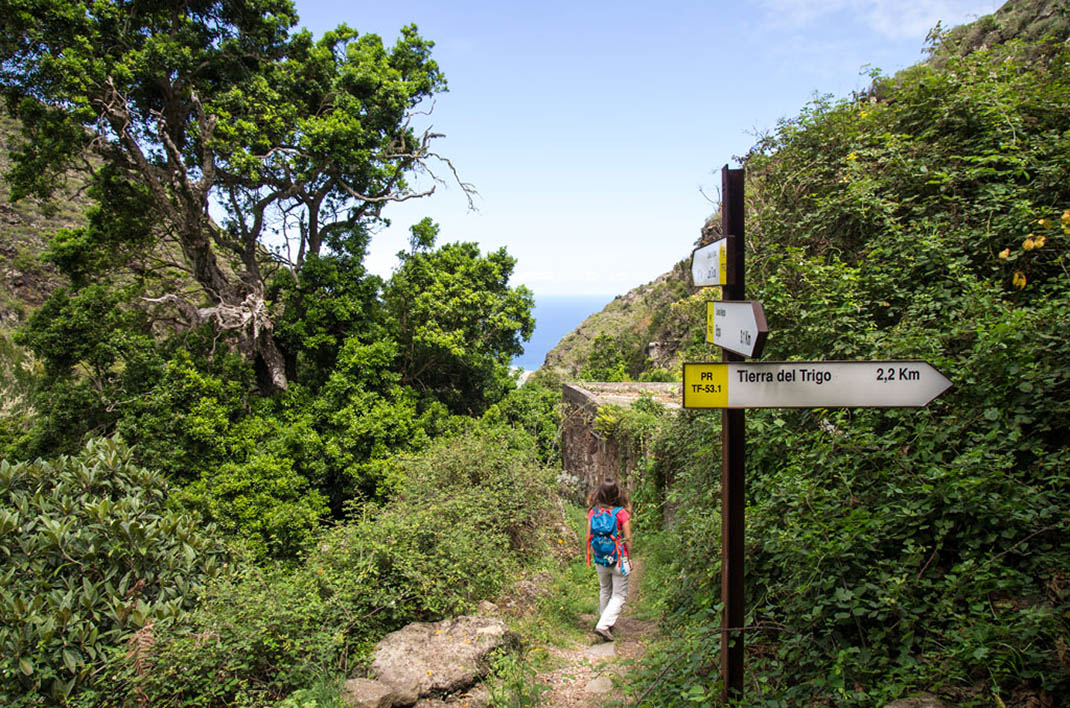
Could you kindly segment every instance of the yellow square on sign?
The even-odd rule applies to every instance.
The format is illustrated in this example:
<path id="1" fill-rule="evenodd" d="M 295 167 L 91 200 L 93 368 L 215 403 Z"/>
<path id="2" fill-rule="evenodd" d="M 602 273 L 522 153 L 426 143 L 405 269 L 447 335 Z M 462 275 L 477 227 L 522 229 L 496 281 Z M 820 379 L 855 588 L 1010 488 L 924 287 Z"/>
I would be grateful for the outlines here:
<path id="1" fill-rule="evenodd" d="M 685 363 L 683 375 L 683 408 L 728 408 L 728 365 L 723 363 Z"/>

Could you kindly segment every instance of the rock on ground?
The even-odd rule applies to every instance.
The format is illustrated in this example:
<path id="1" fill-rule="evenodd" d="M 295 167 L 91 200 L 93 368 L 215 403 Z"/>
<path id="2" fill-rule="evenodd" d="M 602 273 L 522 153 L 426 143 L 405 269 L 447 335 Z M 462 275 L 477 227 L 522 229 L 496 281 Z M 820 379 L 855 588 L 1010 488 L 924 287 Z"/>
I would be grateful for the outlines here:
<path id="1" fill-rule="evenodd" d="M 342 698 L 346 705 L 355 708 L 389 708 L 394 705 L 395 693 L 390 686 L 382 682 L 361 678 L 347 680 L 343 685 Z"/>
<path id="2" fill-rule="evenodd" d="M 610 693 L 613 689 L 613 684 L 612 679 L 608 676 L 603 675 L 588 682 L 585 687 L 586 693 L 603 694 Z"/>
<path id="3" fill-rule="evenodd" d="M 438 696 L 457 692 L 470 686 L 488 673 L 490 668 L 486 660 L 488 653 L 506 644 L 510 639 L 504 622 L 496 618 L 468 615 L 433 623 L 414 623 L 384 637 L 377 646 L 371 668 L 376 679 L 390 686 L 396 694 L 395 705 L 412 705 L 423 696 Z"/>
<path id="4" fill-rule="evenodd" d="M 443 700 L 432 698 L 426 698 L 420 699 L 413 708 L 487 708 L 490 704 L 490 693 L 480 684 L 467 693 L 453 696 L 448 700 Z"/>

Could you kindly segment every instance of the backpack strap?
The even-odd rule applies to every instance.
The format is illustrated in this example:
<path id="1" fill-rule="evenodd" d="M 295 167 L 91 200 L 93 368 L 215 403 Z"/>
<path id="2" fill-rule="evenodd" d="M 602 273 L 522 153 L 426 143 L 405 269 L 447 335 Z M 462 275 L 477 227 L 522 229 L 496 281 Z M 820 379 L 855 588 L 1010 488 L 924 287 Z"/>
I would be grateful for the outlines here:
<path id="1" fill-rule="evenodd" d="M 591 532 L 591 522 L 594 516 L 597 511 L 595 507 L 592 507 L 588 519 L 588 530 L 589 532 L 586 545 L 586 563 L 587 567 L 591 567 L 591 548 L 593 539 L 593 535 Z"/>
<path id="2" fill-rule="evenodd" d="M 617 562 L 618 569 L 623 567 L 623 545 L 621 539 L 622 533 L 614 532 L 613 537 L 617 550 L 618 564 Z M 615 507 L 612 511 L 615 523 L 620 521 L 616 517 L 623 508 L 623 507 Z M 617 531 L 616 526 L 614 531 Z"/>

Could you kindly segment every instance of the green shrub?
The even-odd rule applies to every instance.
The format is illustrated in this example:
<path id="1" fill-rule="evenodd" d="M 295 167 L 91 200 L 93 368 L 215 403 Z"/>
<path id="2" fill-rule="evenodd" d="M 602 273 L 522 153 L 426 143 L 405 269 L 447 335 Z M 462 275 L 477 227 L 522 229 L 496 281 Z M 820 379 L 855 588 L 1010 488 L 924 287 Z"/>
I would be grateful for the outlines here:
<path id="1" fill-rule="evenodd" d="M 8 332 L 0 328 L 0 457 L 7 457 L 20 439 L 27 434 L 33 423 L 34 409 L 31 402 L 34 378 L 39 372 L 40 366 L 31 353 L 13 342 Z"/>
<path id="2" fill-rule="evenodd" d="M 198 608 L 186 616 L 184 625 L 156 633 L 151 644 L 132 662 L 124 656 L 115 656 L 109 667 L 109 691 L 101 691 L 95 700 L 104 705 L 128 705 L 133 695 L 148 705 L 170 704 L 195 706 L 268 705 L 303 687 L 323 672 L 343 673 L 348 640 L 346 614 L 359 611 L 359 607 L 348 607 L 345 601 L 353 598 L 338 596 L 331 583 L 322 581 L 313 570 L 278 567 L 267 571 L 247 566 L 234 576 L 213 584 Z"/>
<path id="3" fill-rule="evenodd" d="M 1070 566 L 1070 447 L 1070 292 L 1064 260 L 1070 231 L 1068 163 L 1070 152 L 1070 52 L 1064 44 L 1004 45 L 877 79 L 868 95 L 838 102 L 821 99 L 768 135 L 748 156 L 748 288 L 764 305 L 772 334 L 765 355 L 771 359 L 928 359 L 952 379 L 954 387 L 924 410 L 759 410 L 748 412 L 746 625 L 760 628 L 748 633 L 748 705 L 880 705 L 922 690 L 938 693 L 956 705 L 990 705 L 1015 694 L 1055 705 L 1070 694 L 1065 648 L 1070 644 L 1070 602 L 1065 569 Z M 717 415 L 685 412 L 658 433 L 637 500 L 661 505 L 667 526 L 651 530 L 649 575 L 674 640 L 644 665 L 642 680 L 656 683 L 646 700 L 649 705 L 672 705 L 681 696 L 716 694 L 720 584 L 720 564 L 709 560 L 720 546 Z M 698 320 L 690 346 L 697 351 Z"/>
<path id="4" fill-rule="evenodd" d="M 500 401 L 489 408 L 482 418 L 483 423 L 491 426 L 504 424 L 526 431 L 533 439 L 540 462 L 546 466 L 561 467 L 561 426 L 560 415 L 562 396 L 559 382 L 552 375 L 538 378 L 532 377 L 523 385 L 513 390 Z"/>
<path id="5" fill-rule="evenodd" d="M 540 554 L 547 541 L 545 521 L 553 502 L 553 471 L 539 466 L 529 435 L 501 427 L 472 430 L 438 442 L 425 452 L 395 459 L 394 498 L 387 503 L 352 504 L 352 521 L 321 533 L 298 564 L 277 565 L 269 569 L 250 569 L 216 584 L 183 626 L 158 633 L 140 671 L 128 661 L 114 661 L 108 674 L 122 695 L 140 695 L 151 705 L 168 701 L 198 706 L 265 705 L 308 687 L 313 677 L 348 675 L 366 659 L 376 640 L 412 621 L 429 621 L 469 611 L 481 600 L 498 593 L 515 570 Z"/>
<path id="6" fill-rule="evenodd" d="M 205 581 L 222 569 L 223 548 L 195 518 L 165 509 L 166 484 L 160 474 L 132 465 L 130 449 L 117 439 L 91 440 L 77 456 L 13 464 L 0 459 L 0 549 L 4 556 L 0 597 L 0 696 L 4 705 L 39 705 L 63 703 L 89 683 L 110 652 L 120 646 L 134 630 L 173 620 L 191 602 Z"/>

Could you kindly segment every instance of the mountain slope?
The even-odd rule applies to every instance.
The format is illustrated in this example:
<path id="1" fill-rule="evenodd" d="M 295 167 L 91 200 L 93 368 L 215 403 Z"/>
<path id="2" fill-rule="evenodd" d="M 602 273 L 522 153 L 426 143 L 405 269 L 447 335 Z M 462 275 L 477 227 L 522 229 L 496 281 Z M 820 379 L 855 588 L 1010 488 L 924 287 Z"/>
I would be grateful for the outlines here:
<path id="1" fill-rule="evenodd" d="M 545 367 L 567 377 L 578 377 L 591 355 L 598 335 L 614 339 L 628 365 L 630 377 L 635 378 L 654 368 L 666 369 L 678 375 L 681 362 L 689 355 L 705 358 L 719 358 L 719 354 L 704 345 L 705 301 L 719 297 L 718 289 L 694 289 L 691 284 L 689 253 L 681 253 L 683 260 L 670 271 L 614 300 L 603 311 L 593 314 L 560 341 L 547 355 Z M 1070 41 L 1070 0 L 1011 0 L 994 13 L 945 32 L 934 31 L 933 55 L 929 61 L 905 71 L 903 76 L 927 66 L 943 71 L 951 58 L 989 49 L 1014 41 L 1035 42 L 1048 38 L 1061 42 Z M 748 196 L 768 169 L 756 159 L 773 148 L 768 140 L 753 147 L 744 165 L 748 170 Z M 860 101 L 878 107 L 899 99 L 886 95 L 895 79 L 876 82 Z M 715 213 L 701 228 L 695 246 L 705 245 L 720 237 L 720 216 Z M 785 189 L 793 188 L 798 199 L 790 206 L 796 218 L 807 224 L 809 217 L 801 213 L 805 208 L 798 179 L 791 177 L 783 185 Z M 812 115 L 828 108 L 828 104 L 809 106 L 797 120 L 785 121 L 782 125 L 804 125 Z M 824 176 L 831 181 L 842 180 L 846 174 L 831 170 Z M 747 247 L 762 249 L 757 236 L 750 234 Z M 876 111 L 862 107 L 858 113 L 869 115 Z M 907 149 L 925 151 L 925 146 L 916 144 Z M 748 221 L 755 217 L 755 208 L 749 208 Z M 991 159 L 983 156 L 962 157 L 975 160 Z M 914 179 L 929 180 L 929 175 L 915 175 Z M 808 240 L 804 230 L 798 240 Z"/>
<path id="2" fill-rule="evenodd" d="M 9 187 L 4 177 L 10 166 L 9 153 L 16 149 L 20 141 L 18 122 L 0 113 L 0 330 L 12 327 L 23 321 L 31 310 L 42 303 L 49 293 L 64 281 L 52 265 L 40 262 L 40 254 L 46 249 L 48 238 L 59 228 L 76 226 L 85 222 L 84 214 L 90 202 L 81 194 L 85 183 L 72 173 L 67 185 L 51 200 L 44 202 L 33 197 L 27 197 L 15 202 L 11 201 Z"/>

